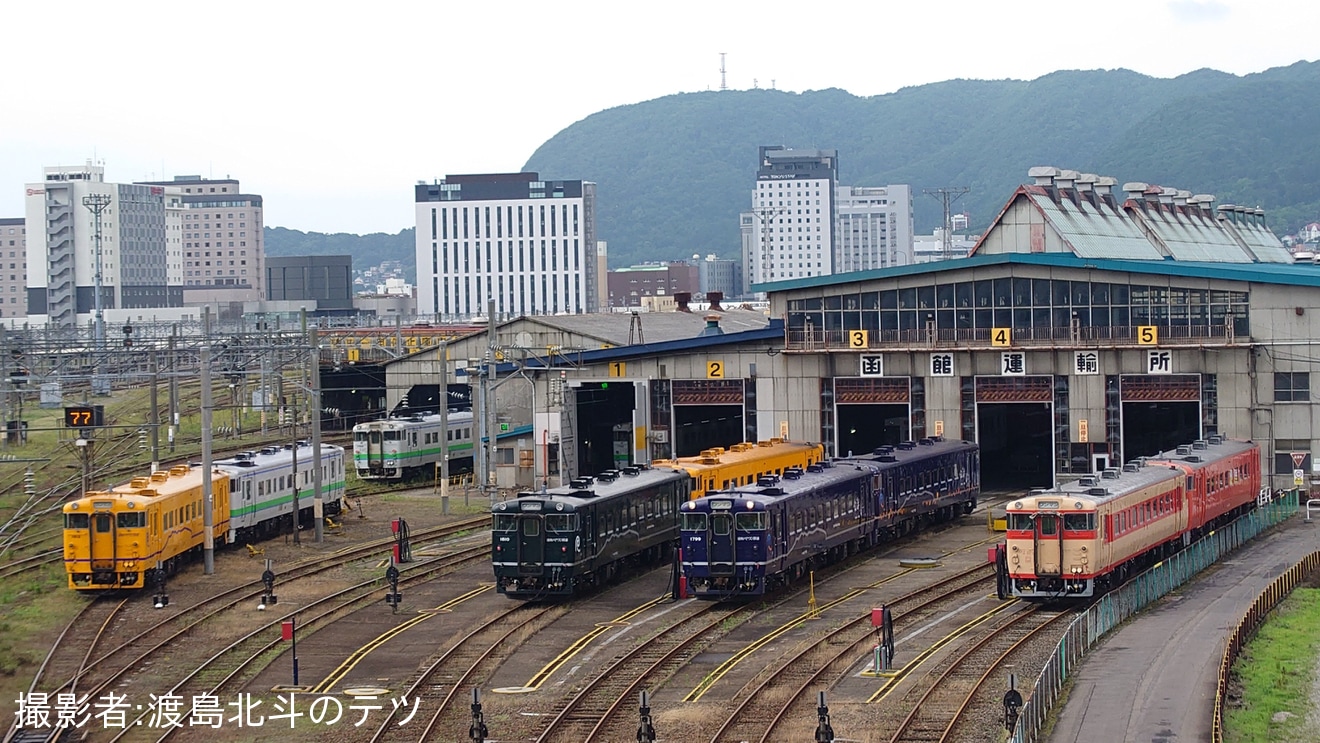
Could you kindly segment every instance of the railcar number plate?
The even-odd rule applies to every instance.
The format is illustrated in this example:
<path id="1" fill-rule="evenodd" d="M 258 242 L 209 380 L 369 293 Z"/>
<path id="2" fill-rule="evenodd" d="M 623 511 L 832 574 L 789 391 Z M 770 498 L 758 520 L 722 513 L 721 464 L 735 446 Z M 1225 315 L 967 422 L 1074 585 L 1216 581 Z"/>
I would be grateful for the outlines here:
<path id="1" fill-rule="evenodd" d="M 538 501 L 523 501 L 521 504 L 521 510 L 526 511 L 542 511 L 542 503 Z"/>
<path id="2" fill-rule="evenodd" d="M 732 501 L 720 500 L 710 501 L 710 506 L 711 510 L 730 510 L 732 507 Z"/>
<path id="3" fill-rule="evenodd" d="M 1046 509 L 1059 509 L 1059 501 L 1038 501 L 1037 505 L 1039 509 L 1045 510 Z"/>

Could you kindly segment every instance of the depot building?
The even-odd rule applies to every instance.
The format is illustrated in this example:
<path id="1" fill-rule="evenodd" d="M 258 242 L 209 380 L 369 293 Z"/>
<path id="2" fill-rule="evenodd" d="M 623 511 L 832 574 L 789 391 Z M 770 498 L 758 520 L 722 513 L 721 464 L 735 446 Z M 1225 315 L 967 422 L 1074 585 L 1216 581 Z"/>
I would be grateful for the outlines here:
<path id="1" fill-rule="evenodd" d="M 940 434 L 980 442 L 984 487 L 1041 487 L 1218 433 L 1261 443 L 1275 488 L 1310 482 L 1312 441 L 1318 436 L 1309 377 L 1320 351 L 1320 266 L 1298 263 L 1268 228 L 1262 210 L 1214 203 L 1213 196 L 1128 182 L 1116 196 L 1114 179 L 1043 167 L 1030 170 L 1035 182 L 1017 189 L 967 259 L 759 285 L 769 295 L 772 315 L 785 319 L 783 373 L 761 381 L 760 404 L 782 409 L 804 406 L 831 454 L 868 451 L 879 445 Z"/>

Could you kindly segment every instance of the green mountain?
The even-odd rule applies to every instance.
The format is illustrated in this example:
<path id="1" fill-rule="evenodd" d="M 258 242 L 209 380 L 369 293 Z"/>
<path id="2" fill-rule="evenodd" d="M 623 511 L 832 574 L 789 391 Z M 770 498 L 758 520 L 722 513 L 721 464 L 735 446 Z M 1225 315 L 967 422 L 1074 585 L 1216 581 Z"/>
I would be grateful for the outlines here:
<path id="1" fill-rule="evenodd" d="M 1055 72 L 1033 80 L 955 80 L 908 88 L 882 96 L 859 97 L 838 89 L 795 93 L 767 89 L 680 94 L 599 112 L 564 129 L 537 149 L 524 167 L 549 179 L 585 179 L 598 183 L 598 237 L 609 242 L 610 267 L 710 253 L 737 259 L 740 241 L 738 214 L 750 206 L 759 145 L 837 149 L 841 184 L 864 186 L 907 184 L 913 188 L 916 230 L 927 234 L 941 221 L 939 201 L 921 194 L 922 189 L 969 187 L 954 208 L 970 213 L 974 232 L 988 226 L 1033 165 L 1051 165 L 1104 175 L 1214 194 L 1219 202 L 1261 206 L 1276 234 L 1288 234 L 1320 216 L 1320 96 L 1320 62 L 1302 62 L 1242 77 L 1203 69 L 1172 79 L 1153 78 L 1127 70 Z M 359 236 L 266 228 L 266 248 L 269 255 L 352 253 L 358 268 L 396 259 L 415 272 L 413 229 Z"/>
<path id="2" fill-rule="evenodd" d="M 524 167 L 549 179 L 586 179 L 598 183 L 598 237 L 608 241 L 611 267 L 660 258 L 679 259 L 698 253 L 739 256 L 738 214 L 749 207 L 759 145 L 838 149 L 841 184 L 863 186 L 912 185 L 917 231 L 928 232 L 939 224 L 939 203 L 920 190 L 954 186 L 971 188 L 954 206 L 970 213 L 974 230 L 986 227 L 1033 165 L 1051 165 L 1116 177 L 1120 181 L 1142 181 L 1215 194 L 1219 202 L 1265 207 L 1269 225 L 1281 235 L 1320 215 L 1320 134 L 1319 62 L 1301 62 L 1243 77 L 1203 69 L 1172 79 L 1153 78 L 1126 70 L 1056 72 L 1031 81 L 956 80 L 905 89 L 883 96 L 859 97 L 837 89 L 796 93 L 756 90 L 680 94 L 599 112 L 564 129 L 536 150 Z"/>

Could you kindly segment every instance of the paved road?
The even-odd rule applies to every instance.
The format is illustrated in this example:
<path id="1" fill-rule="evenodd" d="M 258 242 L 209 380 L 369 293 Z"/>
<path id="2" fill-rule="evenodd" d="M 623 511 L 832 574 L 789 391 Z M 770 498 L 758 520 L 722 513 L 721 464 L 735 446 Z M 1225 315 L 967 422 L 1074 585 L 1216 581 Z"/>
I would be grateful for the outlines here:
<path id="1" fill-rule="evenodd" d="M 1172 743 L 1210 740 L 1214 698 L 1220 662 L 1227 637 L 1254 600 L 1271 581 L 1320 546 L 1320 521 L 1305 525 L 1300 515 L 1252 542 L 1114 632 L 1089 655 L 1074 678 L 1074 686 L 1049 739 L 1052 743 Z"/>

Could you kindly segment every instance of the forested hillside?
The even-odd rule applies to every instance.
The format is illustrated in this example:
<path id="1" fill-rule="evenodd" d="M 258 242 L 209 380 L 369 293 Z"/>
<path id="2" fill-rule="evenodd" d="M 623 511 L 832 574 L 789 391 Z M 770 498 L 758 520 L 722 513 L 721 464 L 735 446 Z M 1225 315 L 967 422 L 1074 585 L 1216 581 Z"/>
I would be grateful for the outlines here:
<path id="1" fill-rule="evenodd" d="M 1320 217 L 1320 62 L 1303 62 L 1242 77 L 1204 69 L 1172 79 L 1156 79 L 1126 70 L 1056 72 L 1031 81 L 956 80 L 903 89 L 883 96 L 861 97 L 836 89 L 798 93 L 756 90 L 680 94 L 599 112 L 564 129 L 537 149 L 524 166 L 548 179 L 583 179 L 598 183 L 598 237 L 609 242 L 610 266 L 712 253 L 736 259 L 739 248 L 738 214 L 750 206 L 760 144 L 839 150 L 840 184 L 862 186 L 911 185 L 918 233 L 928 233 L 939 224 L 940 204 L 921 189 L 969 187 L 954 208 L 971 213 L 973 231 L 984 229 L 1034 165 L 1051 165 L 1110 176 L 1214 194 L 1220 202 L 1263 207 L 1272 230 L 1285 235 Z M 352 253 L 359 267 L 397 259 L 413 270 L 413 228 L 391 235 L 325 234 L 275 228 L 267 230 L 267 251 L 270 255 Z"/>

